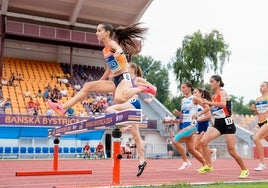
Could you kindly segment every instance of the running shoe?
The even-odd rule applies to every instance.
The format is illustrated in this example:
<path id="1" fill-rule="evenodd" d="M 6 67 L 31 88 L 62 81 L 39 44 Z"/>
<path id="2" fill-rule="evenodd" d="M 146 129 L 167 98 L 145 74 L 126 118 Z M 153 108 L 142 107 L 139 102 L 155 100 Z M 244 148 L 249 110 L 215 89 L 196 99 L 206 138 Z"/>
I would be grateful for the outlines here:
<path id="1" fill-rule="evenodd" d="M 249 170 L 245 169 L 247 170 L 241 170 L 241 174 L 240 174 L 239 178 L 245 179 L 248 178 L 249 174 Z"/>
<path id="2" fill-rule="evenodd" d="M 66 111 L 61 107 L 63 106 L 57 103 L 55 103 L 50 100 L 48 100 L 48 104 L 52 110 L 56 112 L 58 115 L 63 116 L 64 116 L 64 115 Z"/>
<path id="3" fill-rule="evenodd" d="M 259 162 L 258 167 L 254 168 L 255 171 L 264 171 L 262 170 L 266 169 L 266 165 L 264 163 L 260 163 Z"/>
<path id="4" fill-rule="evenodd" d="M 156 95 L 157 88 L 153 86 L 152 87 L 143 85 L 141 84 L 137 84 L 137 87 L 141 88 L 143 92 L 148 93 L 154 96 Z"/>
<path id="5" fill-rule="evenodd" d="M 144 170 L 146 165 L 147 165 L 147 162 L 145 161 L 144 160 L 143 164 L 142 164 L 138 166 L 138 170 L 137 177 L 141 176 Z"/>
<path id="6" fill-rule="evenodd" d="M 213 171 L 214 170 L 213 167 L 208 167 L 210 166 L 206 165 L 202 167 L 198 169 L 197 168 L 197 172 L 200 174 L 202 174 Z"/>
<path id="7" fill-rule="evenodd" d="M 190 167 L 192 165 L 190 161 L 186 161 L 188 162 L 183 162 L 181 166 L 181 167 L 178 168 L 178 170 L 183 170 Z"/>
<path id="8" fill-rule="evenodd" d="M 212 162 L 216 161 L 217 157 L 217 154 L 216 156 L 217 152 L 217 149 L 216 148 L 212 148 L 211 159 Z"/>

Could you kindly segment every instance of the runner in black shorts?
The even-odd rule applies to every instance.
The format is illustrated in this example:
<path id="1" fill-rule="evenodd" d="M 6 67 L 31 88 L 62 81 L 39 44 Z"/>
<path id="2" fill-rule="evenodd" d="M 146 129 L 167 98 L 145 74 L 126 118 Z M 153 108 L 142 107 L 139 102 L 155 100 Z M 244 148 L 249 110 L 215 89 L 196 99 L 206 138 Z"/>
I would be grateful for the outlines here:
<path id="1" fill-rule="evenodd" d="M 239 154 L 235 151 L 236 138 L 235 134 L 236 130 L 234 123 L 231 117 L 230 109 L 228 109 L 227 98 L 228 96 L 225 90 L 221 89 L 224 85 L 220 76 L 218 75 L 213 75 L 209 81 L 210 87 L 214 94 L 212 98 L 212 101 L 204 100 L 203 101 L 204 104 L 210 104 L 211 108 L 212 115 L 214 119 L 214 126 L 207 130 L 204 135 L 200 142 L 202 146 L 203 150 L 203 154 L 206 161 L 208 165 L 198 172 L 201 173 L 205 173 L 213 171 L 210 155 L 210 151 L 208 145 L 209 142 L 222 135 L 224 135 L 226 141 L 227 147 L 229 153 L 235 160 L 241 168 L 241 172 L 239 178 L 248 178 L 249 172 L 245 166 L 243 161 Z"/>

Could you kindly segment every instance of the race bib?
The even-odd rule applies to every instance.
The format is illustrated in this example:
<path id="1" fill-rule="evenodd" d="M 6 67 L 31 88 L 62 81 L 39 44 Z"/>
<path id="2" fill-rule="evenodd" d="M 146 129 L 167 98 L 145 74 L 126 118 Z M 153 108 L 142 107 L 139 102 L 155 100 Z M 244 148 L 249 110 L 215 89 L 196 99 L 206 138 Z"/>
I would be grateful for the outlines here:
<path id="1" fill-rule="evenodd" d="M 129 73 L 127 72 L 122 74 L 124 75 L 123 76 L 124 80 L 130 81 L 131 83 L 131 77 Z"/>
<path id="2" fill-rule="evenodd" d="M 225 118 L 225 121 L 226 125 L 230 125 L 233 124 L 233 121 L 231 117 L 227 117 L 229 118 Z"/>
<path id="3" fill-rule="evenodd" d="M 192 120 L 191 113 L 190 115 L 190 110 L 182 110 L 183 122 L 191 122 Z"/>
<path id="4" fill-rule="evenodd" d="M 223 108 L 219 107 L 215 107 L 213 108 L 212 109 L 212 115 L 217 119 L 225 118 L 226 116 L 224 111 Z"/>
<path id="5" fill-rule="evenodd" d="M 119 65 L 119 64 L 113 55 L 110 56 L 105 59 L 108 65 L 113 73 L 116 72 L 117 72 L 122 69 L 121 68 Z"/>

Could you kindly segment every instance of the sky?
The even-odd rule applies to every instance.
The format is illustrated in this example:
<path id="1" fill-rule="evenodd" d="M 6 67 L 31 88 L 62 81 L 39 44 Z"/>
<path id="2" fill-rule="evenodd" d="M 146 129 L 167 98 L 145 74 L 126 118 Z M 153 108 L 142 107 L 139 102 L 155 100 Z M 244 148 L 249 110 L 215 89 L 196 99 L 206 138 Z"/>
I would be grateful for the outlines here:
<path id="1" fill-rule="evenodd" d="M 267 9 L 268 5 L 268 0 L 154 0 L 144 14 L 140 21 L 144 23 L 144 26 L 149 28 L 142 50 L 141 55 L 150 56 L 155 60 L 166 64 L 174 58 L 177 49 L 182 47 L 182 42 L 185 36 L 190 35 L 199 30 L 204 34 L 209 33 L 215 29 L 221 32 L 225 41 L 229 46 L 231 53 L 229 60 L 225 64 L 221 75 L 224 83 L 224 88 L 228 94 L 233 95 L 239 98 L 244 96 L 244 104 L 248 103 L 250 100 L 254 100 L 262 94 L 259 92 L 260 84 L 264 81 L 268 81 L 268 23 L 268 13 Z M 174 76 L 171 76 L 170 80 L 171 84 L 170 90 L 173 95 L 180 95 L 180 91 L 176 88 Z M 210 77 L 214 72 L 205 75 L 205 82 L 208 83 Z"/>

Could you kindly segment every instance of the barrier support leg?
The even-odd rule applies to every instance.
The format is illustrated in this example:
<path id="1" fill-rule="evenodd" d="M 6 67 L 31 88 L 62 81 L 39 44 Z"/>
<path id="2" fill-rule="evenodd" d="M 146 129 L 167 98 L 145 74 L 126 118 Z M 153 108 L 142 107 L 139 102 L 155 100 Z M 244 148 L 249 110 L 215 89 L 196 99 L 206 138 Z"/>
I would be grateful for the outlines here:
<path id="1" fill-rule="evenodd" d="M 112 133 L 113 138 L 113 180 L 112 184 L 115 185 L 119 185 L 120 183 L 120 160 L 122 157 L 122 155 L 120 153 L 120 149 L 121 143 L 120 138 L 122 134 L 120 130 L 117 128 L 115 128 Z"/>

